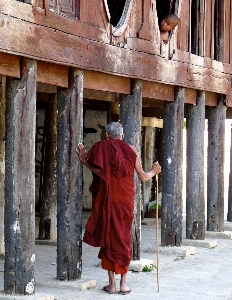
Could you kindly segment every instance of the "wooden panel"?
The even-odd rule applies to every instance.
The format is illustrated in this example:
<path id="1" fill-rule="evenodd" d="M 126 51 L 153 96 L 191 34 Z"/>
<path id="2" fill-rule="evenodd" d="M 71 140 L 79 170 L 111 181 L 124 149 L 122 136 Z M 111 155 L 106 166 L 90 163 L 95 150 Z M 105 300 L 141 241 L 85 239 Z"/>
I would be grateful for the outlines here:
<path id="1" fill-rule="evenodd" d="M 189 10 L 190 12 L 189 5 L 189 1 L 181 1 L 180 23 L 178 26 L 177 31 L 177 48 L 183 51 L 188 51 L 189 47 L 189 41 L 190 19 Z"/>
<path id="2" fill-rule="evenodd" d="M 231 19 L 230 21 L 231 15 L 231 0 L 224 0 L 224 9 L 223 11 L 225 15 L 224 26 L 224 47 L 223 45 L 224 51 L 224 63 L 229 63 L 230 61 L 230 33 L 229 35 L 230 29 L 230 25 Z"/>
<path id="3" fill-rule="evenodd" d="M 37 68 L 37 81 L 42 83 L 63 87 L 68 87 L 68 76 L 69 68 L 66 66 L 49 63 L 40 61 L 38 61 Z"/>
<path id="4" fill-rule="evenodd" d="M 217 106 L 218 102 L 218 94 L 209 92 L 206 92 L 205 97 L 205 105 L 208 106 Z"/>
<path id="5" fill-rule="evenodd" d="M 160 100 L 173 101 L 174 101 L 174 86 L 169 85 L 160 83 L 156 83 L 147 81 L 143 81 L 143 97 L 151 98 Z"/>
<path id="6" fill-rule="evenodd" d="M 193 104 L 195 105 L 196 104 L 197 94 L 197 90 L 187 88 L 186 87 L 184 96 L 185 100 L 184 98 L 184 103 Z"/>
<path id="7" fill-rule="evenodd" d="M 213 0 L 208 0 L 210 1 L 205 1 L 205 27 L 204 25 L 205 31 L 205 50 L 204 48 L 205 53 L 205 57 L 209 57 L 210 59 L 211 55 L 212 33 L 213 24 L 212 23 L 212 16 L 213 8 L 212 1 L 215 1 Z"/>
<path id="8" fill-rule="evenodd" d="M 229 39 L 230 51 L 230 62 L 228 63 L 232 64 L 232 39 L 230 34 L 229 37 L 230 41 Z M 232 2 L 231 0 L 230 7 L 230 27 L 229 31 L 231 34 L 232 30 Z"/>
<path id="9" fill-rule="evenodd" d="M 23 3 L 17 1 L 11 0 L 10 13 L 9 12 L 9 6 L 8 1 L 0 0 L 0 10 L 2 14 L 9 15 L 16 18 L 21 19 L 23 18 L 25 21 L 48 27 L 78 36 L 79 36 L 91 39 L 91 40 L 104 41 L 104 42 L 109 41 L 108 33 L 104 30 L 96 26 L 92 26 L 89 21 L 87 24 L 67 17 L 61 16 L 48 10 L 48 0 L 45 1 L 45 6 L 46 10 L 39 7 L 34 7 L 30 5 L 26 5 Z"/>
<path id="10" fill-rule="evenodd" d="M 149 53 L 153 54 L 160 55 L 160 50 L 158 46 L 160 44 L 149 41 L 137 38 L 128 37 L 127 40 L 127 48 L 142 52 Z"/>
<path id="11" fill-rule="evenodd" d="M 156 117 L 152 118 L 148 117 L 143 117 L 142 120 L 142 126 L 148 126 L 152 127 L 163 128 L 163 121 L 162 119 L 154 118 Z"/>
<path id="12" fill-rule="evenodd" d="M 0 74 L 3 75 L 9 76 L 11 77 L 20 78 L 20 57 L 18 56 L 13 55 L 5 53 L 1 53 L 0 51 Z"/>
<path id="13" fill-rule="evenodd" d="M 118 76 L 101 73 L 96 72 L 92 71 L 85 71 L 84 74 L 84 88 L 88 89 L 105 91 L 116 92 L 124 94 L 130 94 L 131 89 L 130 80 L 129 78 L 125 77 L 120 77 Z"/>
<path id="14" fill-rule="evenodd" d="M 226 100 L 227 103 L 226 103 L 228 107 L 232 107 L 232 88 L 227 95 Z"/>
<path id="15" fill-rule="evenodd" d="M 205 59 L 200 57 L 200 61 L 199 66 L 192 65 L 199 60 L 197 56 L 190 56 L 190 63 L 182 63 L 172 60 L 166 60 L 156 56 L 130 50 L 123 48 L 110 46 L 106 44 L 84 39 L 73 35 L 68 35 L 62 32 L 45 27 L 32 24 L 0 14 L 0 21 L 5 25 L 0 28 L 1 43 L 0 48 L 4 51 L 10 51 L 16 54 L 48 61 L 78 68 L 92 70 L 122 76 L 142 79 L 146 81 L 160 82 L 172 85 L 176 85 L 226 94 L 230 85 L 230 75 L 212 70 L 213 62 L 211 68 L 205 68 Z M 122 87 L 122 92 L 126 89 L 126 94 L 130 92 L 127 84 L 126 87 Z M 120 87 L 112 87 L 109 91 L 115 90 L 119 91 Z M 9 36 L 11 41 L 15 41 L 15 43 L 9 43 Z M 98 86 L 91 89 L 100 90 Z M 19 30 L 25 34 L 19 34 Z M 114 79 L 114 83 L 119 82 Z M 105 75 L 106 79 L 109 76 Z"/>
<path id="16" fill-rule="evenodd" d="M 84 93 L 83 98 L 86 99 L 101 100 L 111 102 L 117 102 L 118 98 L 118 97 L 117 93 L 107 92 L 86 89 L 84 89 Z"/>
<path id="17" fill-rule="evenodd" d="M 51 94 L 49 93 L 56 94 L 57 92 L 57 86 L 50 85 L 41 83 L 37 83 L 36 91 L 40 93 L 44 93 Z M 37 99 L 38 101 L 38 96 Z"/>

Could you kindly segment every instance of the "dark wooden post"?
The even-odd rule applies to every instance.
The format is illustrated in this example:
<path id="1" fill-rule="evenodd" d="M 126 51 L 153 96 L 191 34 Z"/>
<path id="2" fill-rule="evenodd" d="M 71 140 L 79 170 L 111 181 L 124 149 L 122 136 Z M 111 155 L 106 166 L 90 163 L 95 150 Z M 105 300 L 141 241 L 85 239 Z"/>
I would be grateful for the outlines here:
<path id="1" fill-rule="evenodd" d="M 144 133 L 143 154 L 143 167 L 145 171 L 149 171 L 153 163 L 154 157 L 154 148 L 155 138 L 154 136 L 155 132 L 155 128 L 150 126 L 146 126 L 145 128 L 144 126 Z M 151 198 L 151 194 L 152 180 L 145 181 L 147 182 L 142 183 L 143 197 L 143 206 L 142 210 L 143 212 L 143 216 L 141 217 L 145 218 L 144 217 L 148 211 L 148 205 Z M 151 200 L 155 200 L 156 198 L 155 197 Z"/>
<path id="2" fill-rule="evenodd" d="M 5 199 L 4 192 L 5 170 L 5 141 L 4 143 L 5 137 L 5 118 L 6 96 L 6 77 L 2 75 L 1 79 L 0 90 L 0 253 L 4 253 L 5 252 L 4 241 L 4 207 Z"/>
<path id="3" fill-rule="evenodd" d="M 231 127 L 231 137 L 230 154 L 230 169 L 229 180 L 229 184 L 228 201 L 228 206 L 227 221 L 228 221 L 232 222 L 232 125 Z"/>
<path id="4" fill-rule="evenodd" d="M 57 140 L 57 99 L 55 94 L 50 94 L 49 98 L 50 97 L 46 114 L 46 124 L 45 128 L 46 132 L 44 168 L 43 169 L 43 179 L 42 194 L 40 214 L 39 233 L 39 240 L 44 238 L 53 240 L 57 240 L 57 217 L 56 219 L 57 211 L 57 162 L 56 158 Z"/>
<path id="5" fill-rule="evenodd" d="M 205 237 L 205 208 L 204 185 L 204 136 L 205 114 L 205 92 L 201 92 L 199 91 L 197 95 L 197 105 L 188 105 L 186 110 L 187 132 L 187 162 L 186 183 L 187 181 L 186 190 L 186 238 L 191 239 L 198 239 L 203 240 Z"/>
<path id="6" fill-rule="evenodd" d="M 180 246 L 182 242 L 182 214 L 183 208 L 182 199 L 183 177 L 182 173 L 183 159 L 183 133 L 184 111 L 184 88 L 176 87 L 175 90 L 175 101 L 170 103 L 164 103 L 163 120 L 163 150 L 162 173 L 162 202 L 161 239 L 162 246 Z"/>
<path id="7" fill-rule="evenodd" d="M 35 240 L 35 211 L 34 207 L 35 191 L 35 137 L 36 115 L 36 74 L 37 66 L 35 61 L 27 59 L 22 59 L 22 76 L 21 80 L 11 78 L 7 78 L 6 85 L 6 159 L 5 182 L 5 256 L 4 279 L 4 292 L 10 294 L 34 294 L 34 266 L 35 256 L 34 252 Z"/>
<path id="8" fill-rule="evenodd" d="M 218 105 L 217 107 L 208 107 L 208 145 L 207 180 L 207 231 L 216 231 L 218 232 L 223 231 L 224 223 L 224 156 L 225 134 L 225 129 L 226 107 L 224 104 L 224 96 L 220 94 Z"/>
<path id="9" fill-rule="evenodd" d="M 133 94 L 128 96 L 120 96 L 120 121 L 124 129 L 125 142 L 135 147 L 141 156 L 141 135 L 142 113 L 142 82 L 138 80 L 132 82 L 132 88 Z M 134 175 L 135 189 L 135 196 L 134 217 L 132 229 L 133 260 L 140 260 L 140 239 L 141 217 L 141 183 L 138 179 L 137 174 Z"/>
<path id="10" fill-rule="evenodd" d="M 76 280 L 81 278 L 82 268 L 82 168 L 75 151 L 79 142 L 82 142 L 83 132 L 83 73 L 77 70 L 70 73 L 70 84 L 69 89 L 65 89 L 59 88 L 57 93 L 58 113 L 58 129 L 57 152 L 57 181 L 58 185 L 57 190 L 57 278 L 60 280 Z"/>

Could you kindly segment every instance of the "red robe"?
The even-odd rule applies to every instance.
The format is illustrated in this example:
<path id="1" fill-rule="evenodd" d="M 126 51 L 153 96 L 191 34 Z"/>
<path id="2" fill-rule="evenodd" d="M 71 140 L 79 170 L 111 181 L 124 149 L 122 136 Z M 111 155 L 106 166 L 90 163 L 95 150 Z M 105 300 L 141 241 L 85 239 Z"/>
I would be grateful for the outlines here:
<path id="1" fill-rule="evenodd" d="M 106 140 L 96 143 L 90 150 L 87 155 L 90 164 L 100 168 L 100 172 L 98 176 L 93 173 L 93 181 L 90 190 L 92 193 L 92 213 L 87 223 L 83 241 L 92 246 L 104 248 L 107 257 L 113 262 L 123 266 L 128 266 L 130 262 L 132 254 L 131 233 L 131 228 L 133 219 L 134 207 L 134 184 L 133 177 L 136 158 L 136 154 L 131 147 L 121 140 L 115 139 L 110 140 Z"/>

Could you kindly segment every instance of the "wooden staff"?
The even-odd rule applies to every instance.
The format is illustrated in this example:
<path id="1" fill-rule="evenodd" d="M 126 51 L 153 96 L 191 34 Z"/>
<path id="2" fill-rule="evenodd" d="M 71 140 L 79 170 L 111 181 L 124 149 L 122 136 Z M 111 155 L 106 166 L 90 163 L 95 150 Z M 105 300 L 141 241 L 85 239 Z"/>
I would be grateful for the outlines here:
<path id="1" fill-rule="evenodd" d="M 160 289 L 159 288 L 159 251 L 158 234 L 158 175 L 156 175 L 156 245 L 157 261 L 157 281 L 158 293 Z"/>

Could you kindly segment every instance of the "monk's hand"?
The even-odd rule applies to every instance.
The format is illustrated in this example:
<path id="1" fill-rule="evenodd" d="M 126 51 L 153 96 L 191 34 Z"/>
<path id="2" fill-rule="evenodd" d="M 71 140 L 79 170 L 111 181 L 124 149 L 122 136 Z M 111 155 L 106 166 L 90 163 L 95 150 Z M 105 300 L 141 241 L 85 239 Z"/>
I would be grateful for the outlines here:
<path id="1" fill-rule="evenodd" d="M 161 167 L 158 162 L 155 162 L 152 166 L 152 171 L 154 171 L 155 175 L 158 175 L 161 171 Z"/>
<path id="2" fill-rule="evenodd" d="M 82 143 L 79 143 L 77 148 L 76 151 L 77 154 L 81 163 L 85 164 L 87 160 L 85 147 L 84 146 Z"/>

